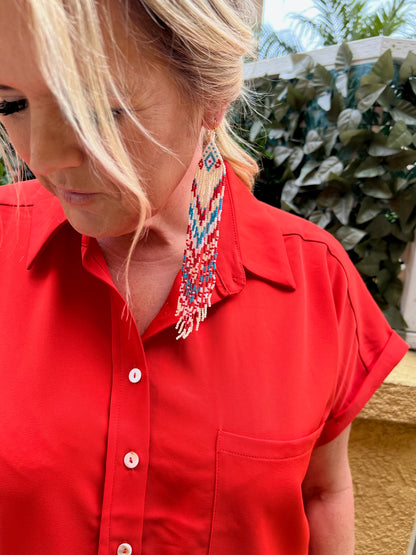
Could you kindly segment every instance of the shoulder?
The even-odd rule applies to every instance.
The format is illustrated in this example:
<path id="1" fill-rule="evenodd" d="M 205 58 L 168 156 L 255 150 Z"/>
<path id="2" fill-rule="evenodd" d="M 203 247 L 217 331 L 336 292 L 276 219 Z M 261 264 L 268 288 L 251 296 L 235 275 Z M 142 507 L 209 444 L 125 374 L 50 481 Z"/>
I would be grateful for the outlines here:
<path id="1" fill-rule="evenodd" d="M 33 207 L 35 203 L 50 196 L 50 195 L 37 180 L 31 180 L 29 181 L 19 182 L 0 186 L 0 210 L 4 210 L 16 208 Z"/>
<path id="2" fill-rule="evenodd" d="M 0 187 L 0 253 L 9 259 L 12 253 L 16 253 L 30 244 L 34 245 L 39 250 L 62 222 L 66 220 L 58 200 L 51 194 L 36 180 L 32 180 L 3 186 Z"/>
<path id="3" fill-rule="evenodd" d="M 278 252 L 284 250 L 292 270 L 299 269 L 299 260 L 314 266 L 323 259 L 338 263 L 349 272 L 352 264 L 348 255 L 337 239 L 328 232 L 308 220 L 267 204 L 257 199 L 234 175 L 230 180 L 237 226 L 240 238 L 243 258 L 247 261 L 249 266 L 248 258 L 274 259 L 281 262 L 281 256 L 278 256 Z"/>

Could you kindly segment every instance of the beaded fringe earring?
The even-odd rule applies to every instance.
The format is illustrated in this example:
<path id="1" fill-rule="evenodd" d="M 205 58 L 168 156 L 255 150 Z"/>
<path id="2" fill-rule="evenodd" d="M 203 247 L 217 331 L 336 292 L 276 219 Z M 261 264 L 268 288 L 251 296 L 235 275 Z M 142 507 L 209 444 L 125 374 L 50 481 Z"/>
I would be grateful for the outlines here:
<path id="1" fill-rule="evenodd" d="M 176 314 L 179 318 L 176 327 L 178 331 L 177 339 L 181 338 L 185 339 L 194 329 L 198 330 L 200 323 L 207 317 L 207 310 L 211 305 L 211 298 L 216 280 L 216 264 L 219 229 L 223 200 L 226 169 L 221 155 L 215 142 L 216 134 L 215 129 L 209 132 L 208 141 L 198 165 L 192 187 L 187 238 L 182 268 L 182 277 Z"/>

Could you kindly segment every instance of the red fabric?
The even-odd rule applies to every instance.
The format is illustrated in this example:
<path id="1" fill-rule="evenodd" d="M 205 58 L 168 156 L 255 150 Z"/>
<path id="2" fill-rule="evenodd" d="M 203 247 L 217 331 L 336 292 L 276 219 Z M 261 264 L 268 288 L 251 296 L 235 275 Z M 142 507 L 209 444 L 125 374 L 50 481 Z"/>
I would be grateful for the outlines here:
<path id="1" fill-rule="evenodd" d="M 112 282 L 96 240 L 81 237 L 67 224 L 57 201 L 34 182 L 0 188 L 0 555 L 11 553 L 76 555 L 115 555 L 121 542 L 131 543 L 133 554 L 156 555 L 307 555 L 309 531 L 302 504 L 301 485 L 314 444 L 329 442 L 346 427 L 406 351 L 406 344 L 389 328 L 345 253 L 332 237 L 314 225 L 256 201 L 229 169 L 221 228 L 217 282 L 213 305 L 199 331 L 177 342 L 174 326 L 179 276 L 164 306 L 142 338 Z M 137 468 L 128 469 L 122 460 L 132 450 L 141 457 Z M 129 382 L 129 371 L 137 366 L 143 375 L 138 383 Z"/>

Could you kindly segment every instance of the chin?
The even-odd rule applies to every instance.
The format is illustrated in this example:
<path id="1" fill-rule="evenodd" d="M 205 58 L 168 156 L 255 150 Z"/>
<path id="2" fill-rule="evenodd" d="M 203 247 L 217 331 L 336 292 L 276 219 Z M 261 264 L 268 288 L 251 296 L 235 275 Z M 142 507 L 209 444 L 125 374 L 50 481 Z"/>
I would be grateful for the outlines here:
<path id="1" fill-rule="evenodd" d="M 137 226 L 130 226 L 126 225 L 120 226 L 120 220 L 117 222 L 108 222 L 106 219 L 99 216 L 89 214 L 84 217 L 67 217 L 70 224 L 77 232 L 83 235 L 99 239 L 124 236 L 133 234 L 137 230 Z"/>

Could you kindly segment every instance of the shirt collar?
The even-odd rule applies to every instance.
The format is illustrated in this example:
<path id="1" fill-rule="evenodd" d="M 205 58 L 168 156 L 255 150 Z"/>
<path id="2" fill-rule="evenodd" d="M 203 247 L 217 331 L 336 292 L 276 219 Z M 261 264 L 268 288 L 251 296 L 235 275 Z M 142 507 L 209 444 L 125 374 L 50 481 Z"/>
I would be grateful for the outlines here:
<path id="1" fill-rule="evenodd" d="M 241 182 L 227 164 L 227 175 L 218 249 L 217 271 L 218 275 L 217 288 L 221 297 L 236 293 L 243 288 L 246 280 L 245 269 L 259 277 L 274 283 L 288 290 L 295 290 L 295 284 L 287 254 L 283 237 L 278 224 L 278 211 L 257 200 Z M 38 181 L 27 182 L 27 187 L 32 187 L 33 209 L 31 234 L 27 254 L 27 269 L 32 266 L 58 232 L 68 221 L 57 198 L 46 191 Z"/>
<path id="2" fill-rule="evenodd" d="M 230 168 L 228 168 L 228 176 L 231 194 L 230 201 L 233 205 L 232 216 L 234 218 L 233 227 L 238 236 L 235 247 L 241 254 L 241 262 L 245 269 L 259 277 L 274 283 L 288 290 L 294 290 L 296 286 L 289 261 L 283 236 L 279 226 L 279 211 L 262 202 L 258 201 L 247 188 L 241 182 Z M 228 243 L 232 227 L 229 222 L 226 234 Z"/>
<path id="3" fill-rule="evenodd" d="M 32 221 L 31 232 L 28 246 L 26 266 L 30 269 L 58 231 L 61 228 L 67 223 L 67 219 L 63 210 L 57 198 L 46 191 L 38 181 L 34 180 L 25 184 L 27 188 L 31 187 L 33 192 L 32 197 L 33 206 L 32 211 Z"/>

